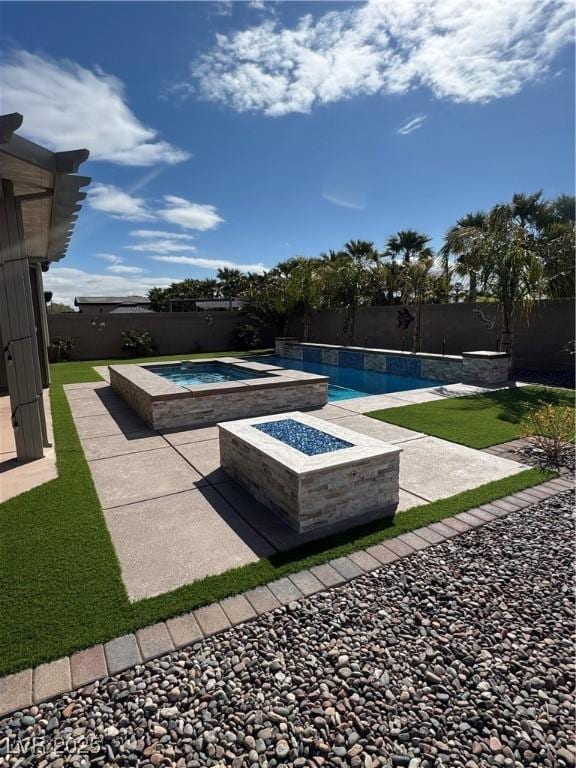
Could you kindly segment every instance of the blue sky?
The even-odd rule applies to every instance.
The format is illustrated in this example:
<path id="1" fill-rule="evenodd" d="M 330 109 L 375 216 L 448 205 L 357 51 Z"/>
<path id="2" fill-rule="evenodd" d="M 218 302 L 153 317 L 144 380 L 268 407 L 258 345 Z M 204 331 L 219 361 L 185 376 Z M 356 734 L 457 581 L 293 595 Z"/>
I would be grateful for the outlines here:
<path id="1" fill-rule="evenodd" d="M 93 180 L 66 259 L 52 267 L 45 280 L 57 299 L 71 302 L 74 295 L 139 293 L 154 285 L 195 276 L 213 276 L 216 267 L 228 264 L 258 270 L 296 254 L 312 256 L 355 238 L 371 239 L 380 247 L 390 234 L 405 227 L 425 231 L 438 246 L 444 232 L 460 215 L 510 198 L 514 192 L 542 189 L 547 196 L 573 192 L 574 83 L 573 6 L 568 0 L 510 0 L 506 4 L 476 0 L 402 0 L 362 3 L 255 2 L 4 3 L 1 10 L 1 111 L 24 113 L 23 135 L 58 150 L 86 147 L 93 153 L 81 171 Z"/>

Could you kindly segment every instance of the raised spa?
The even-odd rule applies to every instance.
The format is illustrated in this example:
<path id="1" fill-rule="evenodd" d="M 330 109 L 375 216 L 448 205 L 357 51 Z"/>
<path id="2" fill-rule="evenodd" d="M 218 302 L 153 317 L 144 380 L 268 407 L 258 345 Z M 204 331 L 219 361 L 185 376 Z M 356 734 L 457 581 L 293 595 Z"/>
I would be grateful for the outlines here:
<path id="1" fill-rule="evenodd" d="M 215 423 L 219 421 L 276 413 L 297 408 L 307 409 L 321 407 L 327 403 L 328 377 L 292 370 L 285 370 L 274 365 L 255 362 L 246 362 L 238 358 L 220 358 L 208 360 L 144 365 L 127 364 L 109 366 L 111 387 L 154 429 L 165 429 Z"/>
<path id="2" fill-rule="evenodd" d="M 328 532 L 360 524 L 374 518 L 394 514 L 399 501 L 399 463 L 400 449 L 376 439 L 307 414 L 293 412 L 274 417 L 260 417 L 219 424 L 221 468 L 249 491 L 251 495 L 275 512 L 300 533 L 324 535 Z"/>
<path id="3" fill-rule="evenodd" d="M 180 362 L 176 364 L 154 365 L 143 366 L 148 370 L 174 383 L 184 387 L 191 387 L 201 384 L 216 384 L 224 382 L 237 381 L 270 377 L 269 373 L 247 369 L 245 366 L 241 368 L 229 363 L 224 363 L 219 362 L 201 363 Z"/>

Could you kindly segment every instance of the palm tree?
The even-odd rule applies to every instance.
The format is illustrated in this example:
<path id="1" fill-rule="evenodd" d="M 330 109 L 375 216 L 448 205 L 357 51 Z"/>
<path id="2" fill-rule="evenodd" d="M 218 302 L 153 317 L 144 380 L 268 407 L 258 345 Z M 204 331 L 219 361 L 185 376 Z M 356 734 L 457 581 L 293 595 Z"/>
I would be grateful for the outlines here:
<path id="1" fill-rule="evenodd" d="M 531 194 L 517 193 L 513 195 L 511 206 L 511 213 L 513 217 L 524 230 L 536 234 L 549 223 L 551 214 L 551 208 L 549 203 L 542 199 L 542 190 Z"/>
<path id="2" fill-rule="evenodd" d="M 219 290 L 222 296 L 230 300 L 243 294 L 247 287 L 248 283 L 246 275 L 242 273 L 239 269 L 231 268 L 221 268 L 217 270 L 217 279 L 219 283 Z"/>
<path id="3" fill-rule="evenodd" d="M 401 277 L 404 266 L 393 260 L 379 263 L 370 273 L 368 282 L 369 294 L 369 298 L 372 305 L 377 306 L 383 304 L 394 305 L 396 295 L 400 293 L 401 289 Z"/>
<path id="4" fill-rule="evenodd" d="M 576 211 L 575 196 L 561 195 L 550 202 L 550 221 L 542 233 L 539 242 L 540 253 L 543 260 L 549 295 L 555 298 L 569 298 L 574 297 L 576 288 L 574 254 L 576 246 L 576 231 L 575 227 Z"/>
<path id="5" fill-rule="evenodd" d="M 284 289 L 288 298 L 288 302 L 293 309 L 294 314 L 302 316 L 303 325 L 303 341 L 308 342 L 309 336 L 312 311 L 317 308 L 322 296 L 322 276 L 319 267 L 320 262 L 316 259 L 302 259 L 299 265 L 290 271 L 284 285 Z"/>
<path id="6" fill-rule="evenodd" d="M 490 275 L 489 284 L 492 296 L 499 302 L 502 315 L 502 330 L 499 346 L 500 350 L 513 354 L 513 326 L 515 318 L 519 311 L 528 312 L 535 302 L 542 298 L 544 286 L 544 266 L 533 238 L 524 228 L 510 205 L 497 205 L 488 213 L 487 224 L 489 233 L 485 245 L 485 254 L 490 263 L 489 270 Z"/>
<path id="7" fill-rule="evenodd" d="M 380 255 L 378 251 L 376 250 L 372 241 L 356 240 L 350 240 L 344 246 L 344 253 L 345 253 L 358 262 L 367 265 L 372 265 L 378 262 Z"/>
<path id="8" fill-rule="evenodd" d="M 340 307 L 344 309 L 343 331 L 348 343 L 352 343 L 354 337 L 356 316 L 357 309 L 366 294 L 367 278 L 368 274 L 361 263 L 344 253 L 340 257 L 326 263 L 323 270 L 324 288 L 329 305 Z"/>
<path id="9" fill-rule="evenodd" d="M 487 263 L 484 257 L 484 247 L 487 236 L 487 216 L 482 210 L 466 215 L 458 220 L 456 224 L 445 234 L 445 242 L 440 252 L 442 259 L 447 263 L 451 254 L 457 257 L 454 270 L 457 275 L 468 278 L 469 283 L 468 301 L 475 304 L 477 297 L 477 284 L 479 275 L 486 270 Z"/>
<path id="10" fill-rule="evenodd" d="M 433 262 L 432 257 L 424 257 L 413 263 L 406 264 L 402 272 L 402 299 L 404 303 L 415 305 L 415 320 L 413 336 L 413 346 L 412 351 L 415 353 L 421 351 L 422 306 L 430 296 L 433 289 L 434 279 L 431 273 Z"/>
<path id="11" fill-rule="evenodd" d="M 401 230 L 388 239 L 386 254 L 394 260 L 400 254 L 404 263 L 409 264 L 412 258 L 428 258 L 432 253 L 428 245 L 431 239 L 427 236 L 414 230 Z"/>

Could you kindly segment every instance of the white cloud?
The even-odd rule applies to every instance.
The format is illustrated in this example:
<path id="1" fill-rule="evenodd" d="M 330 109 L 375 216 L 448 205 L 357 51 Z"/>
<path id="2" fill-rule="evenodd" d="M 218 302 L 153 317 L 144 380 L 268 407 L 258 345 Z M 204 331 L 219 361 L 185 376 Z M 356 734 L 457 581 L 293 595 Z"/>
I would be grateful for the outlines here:
<path id="1" fill-rule="evenodd" d="M 184 264 L 194 266 L 205 269 L 215 270 L 224 268 L 237 269 L 246 272 L 264 273 L 268 270 L 261 262 L 252 264 L 240 264 L 229 260 L 182 256 L 154 256 L 150 257 L 155 261 L 177 264 Z"/>
<path id="2" fill-rule="evenodd" d="M 173 240 L 193 240 L 194 236 L 189 234 L 181 233 L 175 233 L 167 231 L 144 229 L 130 231 L 130 235 L 137 238 L 169 238 Z"/>
<path id="3" fill-rule="evenodd" d="M 218 226 L 223 220 L 218 214 L 215 207 L 211 205 L 204 205 L 190 202 L 183 198 L 172 195 L 165 195 L 164 200 L 168 207 L 158 210 L 158 215 L 161 219 L 188 229 L 193 229 L 202 231 L 212 229 Z"/>
<path id="4" fill-rule="evenodd" d="M 163 195 L 164 207 L 159 206 L 127 192 L 113 185 L 95 182 L 89 189 L 88 202 L 93 209 L 106 213 L 117 219 L 137 221 L 156 221 L 161 220 L 188 229 L 203 231 L 215 228 L 225 220 L 218 213 L 215 206 L 195 203 L 173 195 Z M 145 230 L 134 230 L 136 237 L 149 238 L 164 237 L 185 240 L 193 239 L 193 235 L 143 229 Z"/>
<path id="5" fill-rule="evenodd" d="M 112 265 L 119 264 L 123 261 L 122 257 L 115 254 L 105 253 L 97 253 L 94 257 L 102 259 Z"/>
<path id="6" fill-rule="evenodd" d="M 140 267 L 124 265 L 120 264 L 115 264 L 108 267 L 108 271 L 115 274 L 143 274 L 146 270 Z"/>
<path id="7" fill-rule="evenodd" d="M 192 252 L 196 251 L 196 247 L 192 245 L 184 244 L 177 240 L 167 239 L 156 239 L 133 245 L 125 246 L 126 249 L 140 252 L 161 254 L 161 253 L 188 252 Z"/>
<path id="8" fill-rule="evenodd" d="M 95 182 L 89 187 L 88 198 L 88 203 L 94 209 L 108 214 L 117 219 L 136 220 L 149 220 L 155 218 L 148 210 L 144 199 L 130 194 L 113 185 Z"/>
<path id="9" fill-rule="evenodd" d="M 322 193 L 322 198 L 340 207 L 357 210 L 363 210 L 365 206 L 361 203 L 328 193 Z"/>
<path id="10" fill-rule="evenodd" d="M 426 115 L 421 115 L 412 119 L 406 123 L 397 130 L 397 133 L 401 135 L 408 135 L 422 127 L 423 124 L 426 119 Z"/>
<path id="11" fill-rule="evenodd" d="M 115 254 L 105 253 L 97 253 L 95 256 L 108 262 L 109 266 L 107 268 L 108 272 L 116 274 L 141 274 L 148 271 L 140 267 L 125 265 L 124 263 L 125 259 L 122 257 Z"/>
<path id="12" fill-rule="evenodd" d="M 72 61 L 58 61 L 19 49 L 4 57 L 2 65 L 2 113 L 20 111 L 25 117 L 23 131 L 26 136 L 54 150 L 89 148 L 92 160 L 104 160 L 123 165 L 148 166 L 163 163 L 174 164 L 188 159 L 189 153 L 158 138 L 157 131 L 142 124 L 128 106 L 121 80 L 98 69 L 87 69 Z"/>
<path id="13" fill-rule="evenodd" d="M 177 282 L 179 278 L 150 276 L 144 277 L 135 277 L 107 274 L 90 273 L 80 269 L 54 265 L 43 277 L 46 290 L 53 291 L 53 301 L 73 305 L 75 296 L 98 295 L 122 296 L 129 295 L 146 295 L 152 287 L 168 287 L 172 282 Z"/>
<path id="14" fill-rule="evenodd" d="M 195 61 L 191 71 L 201 95 L 211 100 L 225 103 L 240 111 L 260 111 L 271 117 L 296 112 L 307 113 L 315 106 L 363 95 L 404 93 L 414 88 L 428 87 L 436 97 L 462 102 L 481 102 L 515 94 L 526 84 L 544 75 L 554 55 L 573 37 L 573 0 L 509 0 L 505 3 L 494 0 L 371 0 L 360 7 L 327 12 L 315 19 L 310 15 L 303 16 L 295 27 L 289 28 L 270 20 L 246 30 L 217 35 L 214 47 Z"/>

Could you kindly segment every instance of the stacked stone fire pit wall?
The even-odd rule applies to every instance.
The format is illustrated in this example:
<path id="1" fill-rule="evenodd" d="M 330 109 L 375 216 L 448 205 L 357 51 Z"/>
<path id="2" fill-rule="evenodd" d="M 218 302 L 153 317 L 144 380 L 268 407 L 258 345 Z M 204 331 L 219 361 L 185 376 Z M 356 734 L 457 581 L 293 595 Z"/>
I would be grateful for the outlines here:
<path id="1" fill-rule="evenodd" d="M 375 518 L 394 514 L 399 501 L 399 464 L 401 450 L 397 447 L 306 414 L 296 412 L 274 417 L 270 421 L 290 419 L 345 441 L 349 444 L 348 448 L 311 456 L 306 455 L 277 440 L 263 434 L 253 426 L 268 420 L 263 418 L 235 421 L 219 425 L 221 464 L 225 472 L 246 488 L 252 496 L 278 514 L 292 527 L 301 533 L 321 530 L 324 534 L 362 523 Z"/>

